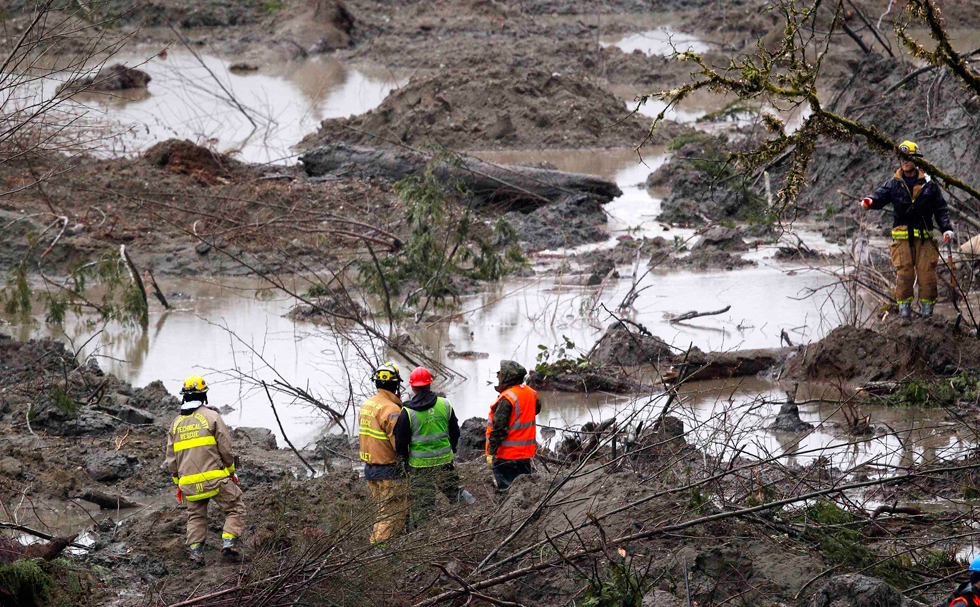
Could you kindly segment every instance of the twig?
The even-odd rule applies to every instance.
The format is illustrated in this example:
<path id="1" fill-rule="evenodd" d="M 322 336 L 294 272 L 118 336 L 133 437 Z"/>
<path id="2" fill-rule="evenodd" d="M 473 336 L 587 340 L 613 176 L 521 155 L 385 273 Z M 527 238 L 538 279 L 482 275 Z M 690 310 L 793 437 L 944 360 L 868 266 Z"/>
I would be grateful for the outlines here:
<path id="1" fill-rule="evenodd" d="M 151 269 L 148 269 L 147 272 L 149 279 L 155 295 L 162 305 L 168 310 L 172 309 L 172 307 L 168 302 L 164 294 L 160 288 Z"/>
<path id="2" fill-rule="evenodd" d="M 498 599 L 475 591 L 467 582 L 457 575 L 452 573 L 444 565 L 437 563 L 431 563 L 431 565 L 440 569 L 447 576 L 462 585 L 466 594 L 501 607 L 523 607 L 518 603 Z"/>
<path id="3" fill-rule="evenodd" d="M 731 305 L 729 305 L 724 308 L 716 311 L 702 312 L 690 311 L 670 319 L 669 322 L 674 323 L 685 321 L 700 317 L 724 314 L 731 309 Z"/>
<path id="4" fill-rule="evenodd" d="M 274 402 L 268 389 L 267 383 L 263 380 L 261 383 L 267 395 L 278 425 L 283 435 L 284 439 L 300 460 L 311 472 L 316 477 L 316 470 L 306 461 L 295 447 L 288 437 L 285 432 L 275 407 Z"/>
<path id="5" fill-rule="evenodd" d="M 255 128 L 259 127 L 249 113 L 238 101 L 232 93 L 226 88 L 224 84 L 214 73 L 200 56 L 172 24 L 168 24 L 170 28 L 178 38 L 186 49 L 195 57 L 202 67 L 207 71 L 222 90 L 228 97 L 228 98 Z"/>
<path id="6" fill-rule="evenodd" d="M 131 258 L 126 251 L 125 245 L 120 245 L 120 255 L 122 259 L 127 266 L 134 284 L 137 286 L 142 297 L 144 305 L 148 308 L 148 303 L 145 286 L 139 273 L 137 268 Z"/>

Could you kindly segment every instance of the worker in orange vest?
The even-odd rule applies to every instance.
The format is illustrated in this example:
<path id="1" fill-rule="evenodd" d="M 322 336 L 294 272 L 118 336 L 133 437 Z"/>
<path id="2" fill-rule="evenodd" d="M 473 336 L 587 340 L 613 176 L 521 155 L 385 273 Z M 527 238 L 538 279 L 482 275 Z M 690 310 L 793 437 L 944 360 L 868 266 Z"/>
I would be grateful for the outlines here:
<path id="1" fill-rule="evenodd" d="M 493 472 L 498 494 L 504 494 L 519 475 L 532 473 L 531 460 L 536 452 L 536 415 L 541 411 L 541 404 L 536 391 L 523 383 L 527 373 L 526 369 L 515 361 L 505 360 L 500 362 L 500 369 L 497 374 L 498 385 L 494 388 L 500 395 L 490 409 L 486 435 L 485 451 L 487 462 Z"/>

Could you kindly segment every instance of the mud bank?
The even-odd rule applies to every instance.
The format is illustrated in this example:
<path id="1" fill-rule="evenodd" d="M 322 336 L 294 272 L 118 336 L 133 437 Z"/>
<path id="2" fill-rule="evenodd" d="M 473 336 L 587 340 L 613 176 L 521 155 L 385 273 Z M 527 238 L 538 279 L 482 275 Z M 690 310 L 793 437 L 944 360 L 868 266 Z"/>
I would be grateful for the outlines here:
<path id="1" fill-rule="evenodd" d="M 784 376 L 801 379 L 819 379 L 852 383 L 917 378 L 948 377 L 980 366 L 980 343 L 973 334 L 953 332 L 953 321 L 939 318 L 928 321 L 918 321 L 907 327 L 900 326 L 896 316 L 891 316 L 884 321 L 863 329 L 847 326 L 838 327 L 823 339 L 809 346 L 788 362 Z"/>
<path id="2" fill-rule="evenodd" d="M 307 148 L 326 143 L 345 142 L 353 145 L 390 146 L 403 144 L 416 147 L 436 144 L 455 150 L 478 150 L 607 147 L 637 145 L 644 140 L 650 125 L 645 118 L 629 114 L 621 100 L 577 73 L 555 73 L 537 69 L 483 68 L 477 69 L 443 70 L 431 76 L 416 76 L 406 85 L 390 94 L 378 108 L 353 118 L 323 121 L 318 132 L 305 138 L 300 145 Z M 648 143 L 652 145 L 662 144 L 686 129 L 668 121 Z M 487 98 L 494 99 L 493 110 L 487 112 Z"/>

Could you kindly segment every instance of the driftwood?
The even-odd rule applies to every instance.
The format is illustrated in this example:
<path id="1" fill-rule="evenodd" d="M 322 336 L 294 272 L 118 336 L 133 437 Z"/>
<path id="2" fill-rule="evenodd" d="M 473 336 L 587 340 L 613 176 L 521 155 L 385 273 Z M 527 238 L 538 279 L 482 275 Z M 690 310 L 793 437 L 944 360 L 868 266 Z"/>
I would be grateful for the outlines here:
<path id="1" fill-rule="evenodd" d="M 669 322 L 674 323 L 681 322 L 700 317 L 718 315 L 728 312 L 732 307 L 729 305 L 722 309 L 716 311 L 700 312 L 693 310 L 679 315 L 670 319 Z"/>
<path id="2" fill-rule="evenodd" d="M 924 513 L 920 510 L 916 508 L 908 506 L 900 506 L 896 505 L 883 505 L 879 506 L 871 513 L 870 518 L 875 519 L 883 513 L 894 514 L 906 514 L 914 516 L 922 516 Z"/>
<path id="3" fill-rule="evenodd" d="M 150 283 L 153 288 L 155 296 L 162 305 L 168 310 L 172 309 L 172 307 L 169 303 L 158 284 L 152 271 L 148 269 L 147 274 Z"/>
<path id="4" fill-rule="evenodd" d="M 455 181 L 484 203 L 503 204 L 517 210 L 529 211 L 567 197 L 585 193 L 595 197 L 601 204 L 623 194 L 614 182 L 590 175 L 512 165 L 488 163 L 472 157 L 464 157 L 454 161 L 437 163 L 433 174 L 442 181 Z M 309 176 L 326 177 L 344 175 L 362 178 L 379 177 L 395 181 L 411 176 L 421 176 L 426 169 L 429 160 L 426 156 L 407 149 L 380 149 L 336 144 L 313 148 L 299 158 Z"/>
<path id="5" fill-rule="evenodd" d="M 685 365 L 689 370 L 686 379 L 699 381 L 755 375 L 768 370 L 785 360 L 795 348 L 776 348 L 774 349 L 754 349 L 726 352 L 716 352 L 702 353 L 698 351 L 691 353 L 688 362 L 676 365 L 664 376 L 664 382 L 670 382 L 681 376 Z"/>
<path id="6" fill-rule="evenodd" d="M 87 490 L 77 498 L 97 505 L 102 509 L 132 508 L 145 506 L 143 504 L 134 501 L 120 495 L 112 495 L 92 490 Z"/>

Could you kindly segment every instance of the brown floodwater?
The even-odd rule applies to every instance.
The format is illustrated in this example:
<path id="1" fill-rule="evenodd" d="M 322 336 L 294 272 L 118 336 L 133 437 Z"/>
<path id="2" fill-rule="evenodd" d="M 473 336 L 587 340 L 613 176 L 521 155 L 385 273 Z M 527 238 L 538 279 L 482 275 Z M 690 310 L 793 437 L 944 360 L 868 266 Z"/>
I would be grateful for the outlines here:
<path id="1" fill-rule="evenodd" d="M 101 125 L 110 136 L 104 143 L 104 154 L 132 154 L 166 138 L 188 139 L 250 162 L 293 162 L 296 155 L 292 148 L 306 135 L 315 131 L 322 120 L 360 114 L 378 106 L 389 92 L 407 81 L 407 74 L 368 66 L 351 66 L 330 57 L 320 56 L 290 62 L 263 64 L 253 71 L 231 71 L 232 62 L 208 55 L 197 57 L 180 48 L 171 48 L 164 59 L 158 56 L 159 48 L 148 49 L 137 47 L 106 60 L 107 65 L 121 63 L 147 72 L 152 78 L 147 89 L 85 94 L 75 97 L 76 110 L 84 114 L 88 123 Z M 44 95 L 51 96 L 60 83 L 52 79 L 45 83 Z"/>

